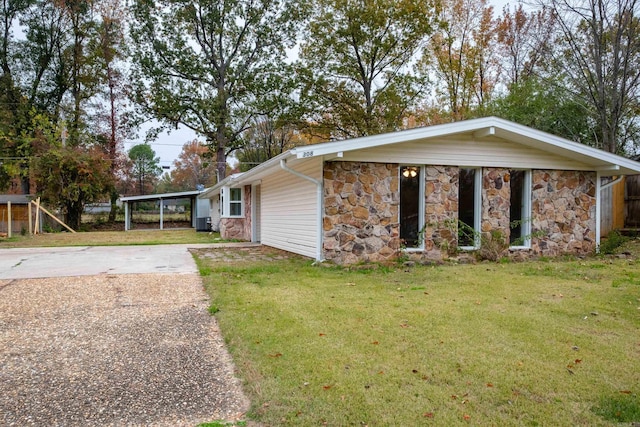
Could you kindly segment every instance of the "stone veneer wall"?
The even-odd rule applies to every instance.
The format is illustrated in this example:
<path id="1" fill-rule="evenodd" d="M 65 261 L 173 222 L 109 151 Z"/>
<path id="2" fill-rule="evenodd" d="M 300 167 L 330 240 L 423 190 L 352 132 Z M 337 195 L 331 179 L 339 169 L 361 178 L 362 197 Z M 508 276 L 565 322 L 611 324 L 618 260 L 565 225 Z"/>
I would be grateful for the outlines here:
<path id="1" fill-rule="evenodd" d="M 221 218 L 220 225 L 220 233 L 222 238 L 227 239 L 234 239 L 246 241 L 251 241 L 251 186 L 245 186 L 243 190 L 244 192 L 244 218 Z"/>
<path id="2" fill-rule="evenodd" d="M 369 262 L 378 262 L 393 259 L 397 254 L 400 246 L 398 217 L 399 213 L 399 166 L 395 164 L 356 162 L 341 162 L 325 162 L 323 168 L 324 190 L 323 242 L 324 258 L 339 264 L 347 264 L 364 261 Z"/>
<path id="3" fill-rule="evenodd" d="M 535 255 L 553 256 L 566 253 L 575 254 L 586 254 L 595 251 L 596 247 L 595 225 L 596 217 L 596 181 L 597 177 L 595 172 L 545 170 L 534 170 L 532 174 L 532 248 Z"/>
<path id="4" fill-rule="evenodd" d="M 508 169 L 502 168 L 482 168 L 482 197 L 481 224 L 482 242 L 491 241 L 497 238 L 501 240 L 495 243 L 496 248 L 503 246 L 507 250 L 510 234 L 510 198 L 511 194 L 510 183 L 510 174 Z"/>
<path id="5" fill-rule="evenodd" d="M 459 168 L 444 166 L 426 166 L 425 171 L 425 226 L 423 235 L 424 241 L 424 257 L 433 260 L 440 260 L 449 254 L 455 253 L 457 246 L 457 241 L 459 186 Z"/>
<path id="6" fill-rule="evenodd" d="M 387 261 L 397 256 L 400 247 L 399 230 L 399 166 L 395 164 L 348 162 L 325 162 L 323 171 L 324 181 L 324 255 L 326 259 L 341 264 Z M 546 170 L 532 170 L 532 198 L 531 251 L 517 250 L 510 255 L 524 259 L 532 255 L 554 256 L 566 253 L 583 254 L 595 251 L 596 173 L 592 172 Z M 427 166 L 425 170 L 425 209 L 424 252 L 412 254 L 412 258 L 440 260 L 456 252 L 457 237 L 459 167 Z M 494 247 L 505 247 L 503 255 L 507 255 L 510 230 L 510 170 L 503 168 L 482 168 L 482 196 L 481 229 L 484 240 L 492 238 L 492 232 L 498 231 L 503 242 Z M 233 226 L 247 234 L 242 239 L 250 240 L 250 221 Z M 245 206 L 246 216 L 250 218 L 250 201 Z M 245 194 L 246 202 L 250 200 L 250 192 Z"/>

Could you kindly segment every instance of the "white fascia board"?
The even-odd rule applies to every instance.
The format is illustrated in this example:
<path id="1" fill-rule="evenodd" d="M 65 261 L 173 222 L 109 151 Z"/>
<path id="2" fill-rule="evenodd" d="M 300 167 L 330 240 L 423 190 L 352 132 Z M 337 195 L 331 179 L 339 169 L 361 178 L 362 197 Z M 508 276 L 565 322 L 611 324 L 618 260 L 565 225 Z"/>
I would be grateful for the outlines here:
<path id="1" fill-rule="evenodd" d="M 598 170 L 629 174 L 640 174 L 640 162 L 635 161 L 551 134 L 493 116 L 484 118 L 474 119 L 383 134 L 305 146 L 295 147 L 290 153 L 300 159 L 319 156 L 327 156 L 327 158 L 336 158 L 341 153 L 387 145 L 448 136 L 464 133 L 471 133 L 476 138 L 495 135 L 497 137 L 577 160 L 593 166 L 594 170 Z"/>
<path id="2" fill-rule="evenodd" d="M 632 174 L 636 174 L 640 173 L 640 162 L 635 161 L 630 159 L 554 135 L 501 119 L 496 119 L 503 122 L 503 126 L 498 126 L 499 130 L 497 131 L 496 136 L 543 150 L 566 156 L 594 166 L 594 170 L 599 170 L 605 172 L 613 172 L 614 175 L 619 173 Z"/>
<path id="3" fill-rule="evenodd" d="M 250 185 L 260 181 L 264 176 L 270 174 L 272 170 L 279 169 L 280 160 L 292 157 L 291 151 L 287 151 L 260 164 L 246 172 L 236 175 L 235 179 L 226 183 L 223 181 L 215 186 L 223 186 L 232 187 L 237 186 Z"/>
<path id="4" fill-rule="evenodd" d="M 155 194 L 132 196 L 120 197 L 120 201 L 134 201 L 156 199 L 161 199 L 184 198 L 193 196 L 197 196 L 203 192 L 197 190 L 193 191 L 179 192 L 171 193 Z"/>
<path id="5" fill-rule="evenodd" d="M 343 152 L 412 141 L 475 131 L 492 126 L 495 120 L 501 120 L 494 117 L 489 117 L 418 128 L 377 135 L 368 136 L 332 142 L 297 147 L 291 150 L 292 155 L 293 153 L 298 158 L 304 158 L 328 155 Z"/>
<path id="6" fill-rule="evenodd" d="M 212 187 L 207 189 L 197 197 L 199 198 L 204 199 L 210 198 L 220 193 L 220 188 L 227 186 L 231 186 L 230 184 L 235 181 L 239 179 L 239 178 L 246 173 L 236 173 L 238 174 L 233 174 L 227 177 Z"/>

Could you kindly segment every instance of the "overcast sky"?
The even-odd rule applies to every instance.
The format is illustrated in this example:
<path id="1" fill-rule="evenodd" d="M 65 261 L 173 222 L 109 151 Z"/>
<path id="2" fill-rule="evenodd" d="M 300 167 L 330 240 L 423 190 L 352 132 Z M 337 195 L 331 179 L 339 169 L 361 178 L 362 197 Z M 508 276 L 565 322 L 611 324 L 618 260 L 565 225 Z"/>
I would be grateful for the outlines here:
<path id="1" fill-rule="evenodd" d="M 191 141 L 196 138 L 195 133 L 187 129 L 182 129 L 174 130 L 169 134 L 163 134 L 155 141 L 151 143 L 152 148 L 160 158 L 160 165 L 164 168 L 172 167 L 174 162 L 178 157 L 184 144 Z M 518 0 L 488 0 L 494 7 L 494 14 L 497 15 L 501 13 L 503 8 L 506 4 L 513 6 L 517 4 Z M 144 142 L 145 130 L 141 130 L 136 140 L 125 143 L 125 150 L 127 151 L 133 146 Z"/>

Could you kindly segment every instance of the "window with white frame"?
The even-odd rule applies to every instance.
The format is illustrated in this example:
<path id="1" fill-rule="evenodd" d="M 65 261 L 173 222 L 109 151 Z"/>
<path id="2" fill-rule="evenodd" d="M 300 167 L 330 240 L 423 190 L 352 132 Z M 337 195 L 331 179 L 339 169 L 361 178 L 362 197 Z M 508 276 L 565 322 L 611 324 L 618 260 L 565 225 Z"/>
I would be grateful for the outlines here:
<path id="1" fill-rule="evenodd" d="M 527 170 L 510 170 L 510 189 L 511 193 L 510 200 L 510 248 L 529 248 L 531 242 L 530 238 L 531 232 L 531 171 Z"/>
<path id="2" fill-rule="evenodd" d="M 477 249 L 480 244 L 481 200 L 481 188 L 482 178 L 481 169 L 477 168 L 463 168 L 461 167 L 459 171 L 458 204 L 459 202 L 458 213 L 459 217 L 458 232 L 458 246 L 462 249 Z"/>
<path id="3" fill-rule="evenodd" d="M 399 212 L 400 238 L 407 249 L 418 249 L 422 247 L 420 232 L 424 223 L 424 193 L 422 168 L 418 165 L 400 166 L 400 197 Z"/>
<path id="4" fill-rule="evenodd" d="M 223 187 L 221 192 L 222 212 L 222 217 L 244 217 L 244 205 L 243 188 L 237 188 Z"/>

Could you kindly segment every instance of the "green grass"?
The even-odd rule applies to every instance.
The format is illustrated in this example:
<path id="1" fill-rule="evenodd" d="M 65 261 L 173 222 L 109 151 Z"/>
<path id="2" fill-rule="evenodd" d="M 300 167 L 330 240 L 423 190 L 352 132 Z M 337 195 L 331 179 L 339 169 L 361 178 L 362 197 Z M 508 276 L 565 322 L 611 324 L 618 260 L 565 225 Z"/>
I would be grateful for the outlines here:
<path id="1" fill-rule="evenodd" d="M 242 422 L 236 422 L 216 421 L 212 421 L 214 422 L 203 423 L 198 425 L 198 427 L 242 427 L 246 426 L 246 423 L 241 421 Z"/>
<path id="2" fill-rule="evenodd" d="M 260 262 L 218 263 L 202 257 L 198 265 L 209 273 L 203 279 L 212 299 L 211 303 L 253 405 L 248 416 L 267 425 L 328 426 L 453 425 L 607 425 L 640 420 L 640 261 L 599 258 L 576 261 L 406 267 L 352 270 L 311 266 L 311 261 L 298 258 Z"/>
<path id="3" fill-rule="evenodd" d="M 0 248 L 35 247 L 85 246 L 103 246 L 136 245 L 176 244 L 197 243 L 213 243 L 222 242 L 218 233 L 197 232 L 193 229 L 187 229 L 173 230 L 169 230 L 114 231 L 84 232 L 71 233 L 67 232 L 38 234 L 34 236 L 15 236 L 9 239 L 0 239 Z"/>

